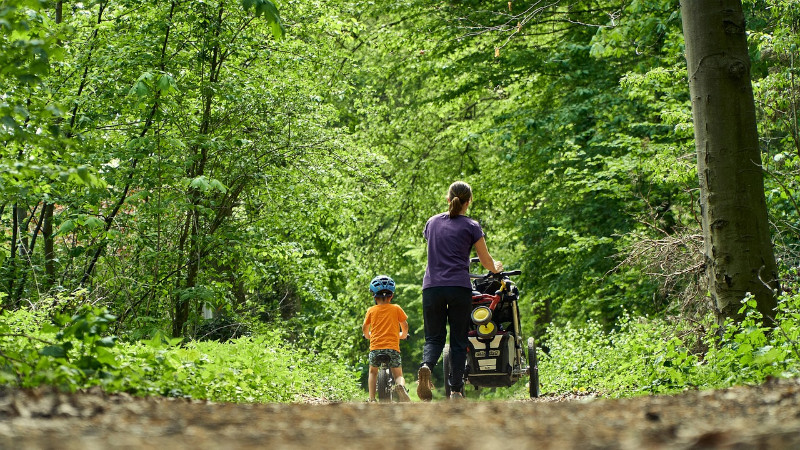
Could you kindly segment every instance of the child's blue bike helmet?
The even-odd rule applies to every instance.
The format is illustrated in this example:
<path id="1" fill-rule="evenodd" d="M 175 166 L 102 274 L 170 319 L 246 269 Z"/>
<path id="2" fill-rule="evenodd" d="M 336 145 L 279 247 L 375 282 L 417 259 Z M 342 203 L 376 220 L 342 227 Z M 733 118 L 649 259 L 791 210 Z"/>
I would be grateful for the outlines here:
<path id="1" fill-rule="evenodd" d="M 393 279 L 388 276 L 384 275 L 379 275 L 372 279 L 370 283 L 370 290 L 374 296 L 387 291 L 393 295 L 395 291 L 395 283 Z"/>

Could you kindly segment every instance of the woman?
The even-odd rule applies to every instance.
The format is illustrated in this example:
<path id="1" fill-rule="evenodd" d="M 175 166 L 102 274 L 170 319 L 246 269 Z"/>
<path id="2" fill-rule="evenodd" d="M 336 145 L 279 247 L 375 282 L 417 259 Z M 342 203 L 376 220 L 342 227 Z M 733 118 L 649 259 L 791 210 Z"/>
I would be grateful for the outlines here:
<path id="1" fill-rule="evenodd" d="M 452 369 L 449 380 L 445 380 L 450 386 L 452 399 L 463 398 L 463 374 L 466 360 L 467 334 L 472 302 L 472 288 L 469 276 L 469 263 L 471 251 L 474 246 L 481 263 L 488 270 L 494 272 L 502 271 L 502 264 L 492 258 L 487 249 L 483 231 L 479 223 L 465 215 L 472 200 L 471 187 L 465 182 L 457 181 L 450 186 L 447 197 L 449 212 L 435 215 L 427 221 L 423 235 L 427 242 L 428 260 L 423 282 L 423 312 L 425 339 L 422 364 L 419 368 L 417 394 L 422 401 L 430 401 L 432 397 L 431 369 L 435 366 L 443 350 L 447 333 L 447 323 L 450 327 L 450 350 Z"/>

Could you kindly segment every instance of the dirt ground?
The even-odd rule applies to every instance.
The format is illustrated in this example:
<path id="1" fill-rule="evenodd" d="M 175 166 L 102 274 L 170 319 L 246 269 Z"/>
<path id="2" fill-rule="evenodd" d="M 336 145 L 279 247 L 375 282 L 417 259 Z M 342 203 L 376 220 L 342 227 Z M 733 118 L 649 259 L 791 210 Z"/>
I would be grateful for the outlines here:
<path id="1" fill-rule="evenodd" d="M 227 404 L 159 398 L 140 399 L 124 395 L 106 395 L 99 391 L 65 394 L 44 389 L 34 391 L 0 390 L 0 449 L 80 449 L 271 448 L 353 449 L 368 448 L 405 449 L 505 448 L 510 449 L 596 449 L 611 448 L 634 449 L 757 448 L 800 449 L 800 380 L 784 380 L 753 387 L 738 387 L 715 391 L 689 391 L 675 396 L 654 396 L 623 400 L 543 397 L 539 399 L 513 402 L 443 401 L 401 404 L 333 403 L 308 400 L 293 404 Z"/>

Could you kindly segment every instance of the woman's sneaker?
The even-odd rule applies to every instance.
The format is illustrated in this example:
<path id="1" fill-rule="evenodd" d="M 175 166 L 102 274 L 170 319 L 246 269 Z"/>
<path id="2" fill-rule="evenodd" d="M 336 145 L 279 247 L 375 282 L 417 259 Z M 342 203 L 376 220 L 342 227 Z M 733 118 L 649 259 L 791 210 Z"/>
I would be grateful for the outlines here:
<path id="1" fill-rule="evenodd" d="M 432 401 L 432 393 L 431 370 L 427 365 L 423 364 L 420 368 L 418 372 L 418 379 L 417 394 L 421 401 Z"/>
<path id="2" fill-rule="evenodd" d="M 403 385 L 398 385 L 400 384 L 396 385 L 395 389 L 397 393 L 399 403 L 400 402 L 410 402 L 411 400 L 408 394 L 408 389 Z"/>

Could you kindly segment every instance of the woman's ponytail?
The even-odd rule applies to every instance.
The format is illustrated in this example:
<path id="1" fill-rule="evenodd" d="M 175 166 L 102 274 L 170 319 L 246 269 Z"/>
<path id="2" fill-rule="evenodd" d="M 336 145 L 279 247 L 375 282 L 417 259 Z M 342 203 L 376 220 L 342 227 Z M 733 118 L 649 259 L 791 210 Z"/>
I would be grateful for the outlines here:
<path id="1" fill-rule="evenodd" d="M 471 187 L 466 183 L 462 181 L 456 181 L 450 185 L 448 194 L 449 206 L 449 214 L 450 218 L 457 218 L 461 213 L 464 205 L 471 200 L 472 194 Z"/>
<path id="2" fill-rule="evenodd" d="M 453 197 L 449 204 L 449 214 L 450 218 L 455 218 L 460 215 L 462 207 L 461 201 L 460 201 L 459 197 Z"/>

